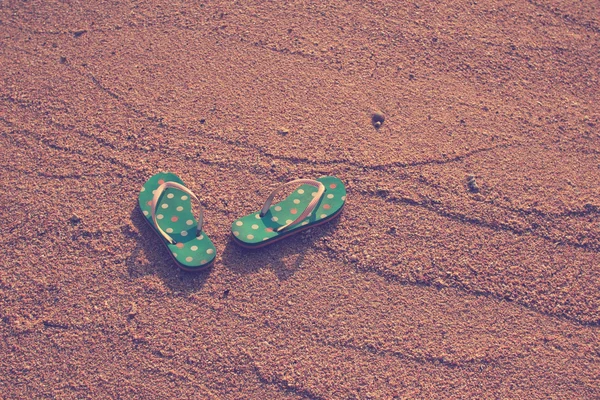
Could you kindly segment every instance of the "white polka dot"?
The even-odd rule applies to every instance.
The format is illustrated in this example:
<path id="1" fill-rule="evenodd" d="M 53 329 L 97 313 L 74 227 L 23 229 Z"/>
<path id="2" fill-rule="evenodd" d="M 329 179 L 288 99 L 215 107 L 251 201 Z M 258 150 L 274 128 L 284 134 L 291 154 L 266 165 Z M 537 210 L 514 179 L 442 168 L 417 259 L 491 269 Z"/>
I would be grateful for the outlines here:
<path id="1" fill-rule="evenodd" d="M 165 209 L 168 208 L 168 204 L 164 203 L 166 204 L 162 204 L 161 207 L 161 208 Z"/>
<path id="2" fill-rule="evenodd" d="M 181 236 L 185 236 L 184 237 L 188 235 L 188 232 L 186 231 L 181 231 Z"/>
<path id="3" fill-rule="evenodd" d="M 188 199 L 188 196 L 184 195 L 182 197 L 181 195 L 181 200 L 185 200 L 184 201 Z"/>
<path id="4" fill-rule="evenodd" d="M 297 192 L 300 194 L 304 194 L 304 190 L 303 189 L 299 189 Z"/>
<path id="5" fill-rule="evenodd" d="M 255 230 L 259 228 L 260 227 L 256 224 L 253 224 L 252 227 L 252 229 L 256 229 Z"/>
<path id="6" fill-rule="evenodd" d="M 166 231 L 168 233 L 172 233 L 173 231 L 173 229 L 171 228 L 167 228 Z"/>
<path id="7" fill-rule="evenodd" d="M 275 216 L 270 219 L 274 222 L 277 222 L 278 221 L 278 217 Z"/>
<path id="8" fill-rule="evenodd" d="M 282 207 L 281 209 L 281 206 L 275 206 L 274 209 L 276 211 L 281 211 Z"/>
<path id="9" fill-rule="evenodd" d="M 200 263 L 202 264 L 206 264 L 207 262 L 207 260 L 203 259 L 203 261 L 202 259 Z"/>
<path id="10" fill-rule="evenodd" d="M 317 194 L 317 192 L 312 192 L 311 195 L 313 197 L 315 197 Z"/>
<path id="11" fill-rule="evenodd" d="M 305 221 L 301 223 L 302 226 L 306 225 L 310 222 L 307 221 Z"/>
<path id="12" fill-rule="evenodd" d="M 346 200 L 346 196 L 345 195 L 340 198 L 344 201 Z"/>
<path id="13" fill-rule="evenodd" d="M 172 253 L 174 257 L 177 257 L 178 256 L 177 253 Z"/>
<path id="14" fill-rule="evenodd" d="M 206 253 L 209 254 L 213 254 L 214 250 L 212 249 L 207 249 Z"/>
<path id="15" fill-rule="evenodd" d="M 144 192 L 146 190 L 145 187 L 142 187 L 141 190 L 141 192 Z"/>
<path id="16" fill-rule="evenodd" d="M 188 262 L 190 262 L 194 259 L 191 257 L 187 257 L 186 260 Z"/>
<path id="17" fill-rule="evenodd" d="M 202 234 L 198 236 L 197 239 L 198 240 L 202 240 L 204 237 Z"/>
<path id="18" fill-rule="evenodd" d="M 332 194 L 328 194 L 327 197 L 329 199 L 331 199 L 335 196 Z"/>
<path id="19" fill-rule="evenodd" d="M 198 249 L 198 247 L 196 246 L 192 246 L 189 248 L 193 251 L 197 251 Z"/>
<path id="20" fill-rule="evenodd" d="M 180 212 L 181 211 L 183 210 L 183 207 L 181 206 L 179 206 L 175 209 Z"/>
<path id="21" fill-rule="evenodd" d="M 293 202 L 295 204 L 299 204 L 300 202 L 300 200 L 298 199 L 294 199 Z"/>
<path id="22" fill-rule="evenodd" d="M 322 214 L 321 213 L 320 218 L 324 218 L 328 216 L 326 214 Z"/>
<path id="23" fill-rule="evenodd" d="M 146 216 L 148 216 L 149 212 L 145 210 L 144 209 L 143 214 Z"/>
<path id="24" fill-rule="evenodd" d="M 164 215 L 160 214 L 159 214 L 155 217 L 159 220 L 160 220 L 164 218 Z"/>
<path id="25" fill-rule="evenodd" d="M 173 193 L 169 193 L 167 196 L 167 198 L 171 199 L 172 197 L 173 199 L 174 195 Z"/>
<path id="26" fill-rule="evenodd" d="M 239 231 L 233 231 L 234 236 L 237 236 L 235 237 L 239 236 L 240 232 L 239 234 Z"/>
<path id="27" fill-rule="evenodd" d="M 247 234 L 247 239 L 251 240 L 254 239 L 254 236 L 250 234 L 248 236 Z"/>
<path id="28" fill-rule="evenodd" d="M 293 222 L 293 220 L 289 219 L 287 221 L 286 219 L 286 224 L 289 224 Z"/>
<path id="29" fill-rule="evenodd" d="M 238 226 L 242 226 L 243 224 L 243 222 L 241 221 L 236 221 L 236 225 Z"/>
<path id="30" fill-rule="evenodd" d="M 152 194 L 155 194 L 156 192 L 156 190 L 154 190 L 153 189 Z"/>
<path id="31" fill-rule="evenodd" d="M 255 217 L 256 219 L 260 219 L 261 218 L 259 214 L 256 214 Z"/>
<path id="32" fill-rule="evenodd" d="M 268 238 L 266 237 L 262 239 L 264 240 L 262 241 L 268 240 Z"/>
<path id="33" fill-rule="evenodd" d="M 186 224 L 190 226 L 195 222 L 192 220 L 187 220 L 186 223 Z"/>

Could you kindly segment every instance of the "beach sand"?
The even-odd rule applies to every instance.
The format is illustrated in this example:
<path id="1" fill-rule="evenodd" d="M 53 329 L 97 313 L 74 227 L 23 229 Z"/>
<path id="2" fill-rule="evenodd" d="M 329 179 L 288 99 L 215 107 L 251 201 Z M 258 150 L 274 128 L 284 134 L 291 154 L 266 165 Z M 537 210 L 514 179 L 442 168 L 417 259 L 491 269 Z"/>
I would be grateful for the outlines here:
<path id="1" fill-rule="evenodd" d="M 0 264 L 0 392 L 3 398 L 352 399 L 426 398 L 587 399 L 600 397 L 600 97 L 600 6 L 594 0 L 409 2 L 381 1 L 272 2 L 84 2 L 0 1 L 0 138 L 2 253 Z M 314 178 L 334 174 L 347 184 L 347 205 L 338 219 L 256 251 L 242 249 L 231 240 L 230 223 L 259 208 L 271 189 L 294 178 Z M 173 171 L 198 195 L 205 213 L 205 229 L 219 252 L 213 268 L 200 274 L 180 271 L 137 207 L 138 192 L 147 178 L 160 171 Z M 371 122 L 373 113 L 382 112 L 386 120 L 377 130 Z"/>

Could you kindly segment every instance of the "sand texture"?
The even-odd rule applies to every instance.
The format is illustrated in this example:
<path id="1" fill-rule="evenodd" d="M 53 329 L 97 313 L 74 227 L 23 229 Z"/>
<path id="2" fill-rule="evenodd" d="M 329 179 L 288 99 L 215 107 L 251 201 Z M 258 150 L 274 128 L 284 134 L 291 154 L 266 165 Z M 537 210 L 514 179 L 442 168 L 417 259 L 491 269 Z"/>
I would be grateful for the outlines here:
<path id="1" fill-rule="evenodd" d="M 0 0 L 0 211 L 2 258 L 0 262 L 0 397 L 8 399 L 446 399 L 600 399 L 600 4 L 597 0 L 441 1 L 167 1 L 80 1 Z M 243 250 L 231 239 L 231 221 L 257 210 L 274 187 L 289 180 L 334 175 L 347 183 L 347 204 L 338 219 L 261 249 Z M 205 230 L 218 250 L 213 268 L 200 274 L 180 271 L 136 205 L 141 184 L 158 171 L 174 171 L 198 196 L 205 213 Z M 386 119 L 377 129 L 372 122 L 375 111 Z"/>

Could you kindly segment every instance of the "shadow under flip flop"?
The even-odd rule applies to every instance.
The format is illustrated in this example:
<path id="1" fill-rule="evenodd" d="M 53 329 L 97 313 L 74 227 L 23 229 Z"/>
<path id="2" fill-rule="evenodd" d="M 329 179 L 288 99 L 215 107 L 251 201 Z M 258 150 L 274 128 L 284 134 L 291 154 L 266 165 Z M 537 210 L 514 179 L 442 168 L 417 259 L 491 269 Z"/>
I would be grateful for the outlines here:
<path id="1" fill-rule="evenodd" d="M 131 213 L 131 221 L 140 233 L 134 236 L 137 244 L 134 250 L 126 260 L 126 264 L 129 275 L 133 280 L 148 275 L 157 275 L 171 290 L 187 293 L 191 293 L 200 290 L 205 283 L 212 268 L 196 272 L 190 272 L 180 269 L 172 259 L 170 254 L 152 228 L 146 221 L 137 203 Z"/>
<path id="2" fill-rule="evenodd" d="M 262 269 L 267 268 L 273 270 L 279 280 L 288 280 L 302 266 L 307 250 L 315 248 L 314 244 L 322 238 L 328 236 L 336 229 L 341 219 L 337 218 L 322 225 L 315 229 L 287 237 L 267 247 L 253 248 L 245 248 L 236 243 L 235 238 L 231 236 L 221 256 L 222 264 L 234 273 L 243 275 L 255 273 Z"/>

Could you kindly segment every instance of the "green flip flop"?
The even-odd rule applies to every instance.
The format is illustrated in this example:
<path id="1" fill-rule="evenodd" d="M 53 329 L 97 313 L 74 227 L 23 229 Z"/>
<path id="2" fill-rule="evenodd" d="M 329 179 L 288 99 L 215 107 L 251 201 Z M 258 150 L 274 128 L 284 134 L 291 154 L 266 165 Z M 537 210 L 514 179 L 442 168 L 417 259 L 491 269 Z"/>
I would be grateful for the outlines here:
<path id="1" fill-rule="evenodd" d="M 339 178 L 327 176 L 317 180 L 303 179 L 294 180 L 279 186 L 270 194 L 261 210 L 242 217 L 234 221 L 231 228 L 234 239 L 239 245 L 249 248 L 257 248 L 267 245 L 304 230 L 327 222 L 339 215 L 345 203 L 346 193 L 345 186 Z M 276 193 L 286 186 L 303 184 L 284 200 L 274 205 L 271 204 Z"/>
<path id="2" fill-rule="evenodd" d="M 157 232 L 169 250 L 174 260 L 181 269 L 189 271 L 196 271 L 205 269 L 213 264 L 216 254 L 216 250 L 212 242 L 202 230 L 203 218 L 201 210 L 197 221 L 192 213 L 191 198 L 197 199 L 193 192 L 189 190 L 178 176 L 172 173 L 162 172 L 151 177 L 142 187 L 139 196 L 139 205 L 146 220 Z"/>

